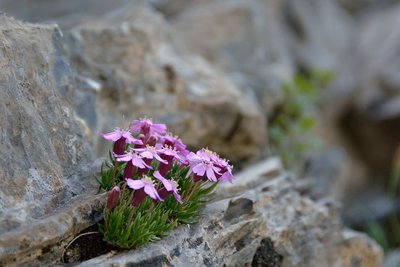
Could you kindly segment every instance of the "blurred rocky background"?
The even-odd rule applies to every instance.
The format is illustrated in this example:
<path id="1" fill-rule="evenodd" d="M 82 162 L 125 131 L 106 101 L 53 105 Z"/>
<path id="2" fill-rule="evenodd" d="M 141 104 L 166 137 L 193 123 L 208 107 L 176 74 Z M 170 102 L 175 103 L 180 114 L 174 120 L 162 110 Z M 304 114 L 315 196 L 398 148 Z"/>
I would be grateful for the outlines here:
<path id="1" fill-rule="evenodd" d="M 50 214 L 53 208 L 63 208 L 71 197 L 93 191 L 90 174 L 98 165 L 88 163 L 106 154 L 110 147 L 98 137 L 100 133 L 111 130 L 115 126 L 127 125 L 131 119 L 146 116 L 165 123 L 193 149 L 207 146 L 229 159 L 241 170 L 270 156 L 280 156 L 285 168 L 294 178 L 290 190 L 316 203 L 330 199 L 342 207 L 336 222 L 352 229 L 365 232 L 377 241 L 388 255 L 385 267 L 400 264 L 400 223 L 398 219 L 400 205 L 398 176 L 400 164 L 400 1 L 392 0 L 152 0 L 148 1 L 108 0 L 0 0 L 0 19 L 1 114 L 0 128 L 2 135 L 0 146 L 4 151 L 13 150 L 1 159 L 0 174 L 6 182 L 0 191 L 1 222 L 0 233 L 15 229 L 27 222 Z M 294 259 L 288 251 L 290 260 L 283 261 L 284 266 L 321 266 L 334 264 L 330 260 L 306 262 L 304 258 Z M 334 266 L 370 266 L 365 259 L 358 262 Z M 68 225 L 62 235 L 73 236 L 78 230 Z M 21 194 L 17 189 L 28 185 L 36 189 Z M 74 207 L 64 213 L 76 214 Z M 61 146 L 60 139 L 67 143 L 67 148 Z M 62 238 L 54 234 L 52 242 Z M 310 204 L 313 213 L 319 208 Z M 33 207 L 28 203 L 38 200 Z"/>

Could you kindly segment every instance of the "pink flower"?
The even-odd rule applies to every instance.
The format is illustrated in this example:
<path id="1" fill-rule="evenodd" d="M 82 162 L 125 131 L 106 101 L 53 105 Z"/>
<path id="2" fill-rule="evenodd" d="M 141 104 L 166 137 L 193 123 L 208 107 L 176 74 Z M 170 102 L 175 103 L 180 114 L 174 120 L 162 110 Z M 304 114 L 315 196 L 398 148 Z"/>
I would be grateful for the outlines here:
<path id="1" fill-rule="evenodd" d="M 149 119 L 142 119 L 140 120 L 135 120 L 131 123 L 130 130 L 133 131 L 139 131 L 146 136 L 146 140 L 147 139 L 151 136 L 157 135 L 161 135 L 166 133 L 166 125 L 164 124 L 157 124 L 153 123 L 153 121 Z"/>
<path id="2" fill-rule="evenodd" d="M 168 180 L 161 175 L 158 171 L 153 172 L 153 176 L 157 179 L 163 184 L 164 188 L 160 190 L 162 192 L 161 190 L 165 189 L 168 193 L 170 193 L 172 192 L 176 200 L 181 204 L 183 203 L 181 197 L 178 192 L 178 187 L 177 183 L 173 180 Z M 166 195 L 168 195 L 167 193 Z"/>
<path id="3" fill-rule="evenodd" d="M 209 180 L 213 182 L 217 182 L 217 176 L 215 175 L 220 175 L 219 170 L 220 172 L 220 168 L 214 165 L 214 163 L 209 153 L 208 152 L 207 154 L 205 150 L 198 150 L 195 155 L 192 151 L 188 154 L 187 158 L 190 164 L 190 168 L 188 174 L 192 173 L 192 172 L 199 177 L 203 177 L 205 174 Z"/>
<path id="4" fill-rule="evenodd" d="M 127 162 L 126 166 L 125 167 L 123 177 L 126 178 L 132 178 L 136 168 L 139 168 L 138 172 L 140 176 L 141 175 L 142 175 L 152 168 L 147 162 L 146 164 L 147 159 L 143 159 L 143 157 L 142 157 L 135 152 L 129 152 L 129 153 L 122 155 L 115 155 L 116 159 L 116 161 L 121 162 Z"/>
<path id="5" fill-rule="evenodd" d="M 164 163 L 168 163 L 158 155 L 158 151 L 155 147 L 151 146 L 147 146 L 144 148 L 137 148 L 132 150 L 138 152 L 141 157 L 143 158 L 150 159 L 154 159 L 154 158 L 160 162 Z"/>
<path id="6" fill-rule="evenodd" d="M 184 156 L 185 156 L 190 152 L 186 149 L 186 145 L 177 137 L 167 134 L 168 135 L 160 136 L 159 139 L 159 143 L 161 146 L 175 148 L 178 152 Z"/>
<path id="7" fill-rule="evenodd" d="M 163 148 L 159 148 L 158 151 L 159 155 L 164 159 L 164 158 L 168 160 L 173 160 L 177 161 L 182 164 L 186 164 L 187 162 L 186 156 L 185 156 L 180 153 L 175 148 L 167 147 L 161 147 Z"/>
<path id="8" fill-rule="evenodd" d="M 143 157 L 134 152 L 129 152 L 129 153 L 122 155 L 115 155 L 116 157 L 116 161 L 121 162 L 131 162 L 133 166 L 135 166 L 139 168 L 140 169 L 144 169 L 146 168 L 151 169 L 151 166 L 147 165 L 143 159 Z"/>
<path id="9" fill-rule="evenodd" d="M 114 142 L 120 140 L 118 139 L 125 138 L 128 144 L 142 144 L 142 141 L 133 137 L 132 136 L 131 132 L 130 132 L 126 130 L 119 130 L 117 127 L 113 132 L 102 134 L 102 137 L 107 140 L 114 141 Z"/>
<path id="10" fill-rule="evenodd" d="M 232 166 L 224 159 L 222 159 L 216 155 L 210 158 L 213 160 L 215 165 L 220 168 L 220 173 L 222 174 L 218 179 L 219 181 L 224 182 L 229 181 L 227 182 L 233 183 L 234 177 L 232 173 Z"/>
<path id="11" fill-rule="evenodd" d="M 130 132 L 125 130 L 119 130 L 117 127 L 113 132 L 102 134 L 102 137 L 107 140 L 116 142 L 114 144 L 113 152 L 118 155 L 124 153 L 126 144 L 135 144 L 139 145 L 143 144 L 142 140 L 137 139 L 133 138 Z"/>
<path id="12" fill-rule="evenodd" d="M 162 159 L 164 159 L 167 163 L 161 162 L 158 168 L 161 174 L 162 175 L 166 175 L 172 166 L 174 161 L 174 160 L 178 162 L 183 165 L 187 164 L 187 158 L 182 155 L 174 148 L 168 147 L 162 147 L 158 149 L 158 152 Z"/>
<path id="13" fill-rule="evenodd" d="M 132 189 L 137 190 L 144 189 L 144 192 L 151 198 L 155 200 L 162 201 L 163 201 L 156 190 L 152 180 L 150 177 L 145 176 L 145 177 L 139 180 L 133 180 L 129 178 L 126 178 L 127 185 Z"/>
<path id="14" fill-rule="evenodd" d="M 107 209 L 111 210 L 112 209 L 116 206 L 120 191 L 120 188 L 117 186 L 115 186 L 107 195 L 107 203 L 106 205 Z"/>

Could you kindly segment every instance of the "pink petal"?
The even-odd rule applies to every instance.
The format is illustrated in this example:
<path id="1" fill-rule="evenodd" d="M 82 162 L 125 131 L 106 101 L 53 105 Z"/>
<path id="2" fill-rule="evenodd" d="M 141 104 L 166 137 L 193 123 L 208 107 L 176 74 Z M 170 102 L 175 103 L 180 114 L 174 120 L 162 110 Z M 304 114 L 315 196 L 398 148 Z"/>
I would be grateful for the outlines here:
<path id="1" fill-rule="evenodd" d="M 216 182 L 217 182 L 217 179 L 213 170 L 212 167 L 208 167 L 207 170 L 207 176 L 211 181 Z"/>
<path id="2" fill-rule="evenodd" d="M 219 180 L 222 182 L 229 181 L 231 183 L 233 182 L 234 178 L 234 176 L 228 171 L 226 171 L 220 178 Z"/>
<path id="3" fill-rule="evenodd" d="M 140 189 L 144 187 L 145 187 L 145 183 L 141 180 L 133 180 L 129 178 L 127 179 L 126 180 L 128 187 L 129 187 L 136 190 Z"/>
<path id="4" fill-rule="evenodd" d="M 173 194 L 176 200 L 181 204 L 183 204 L 183 202 L 180 195 L 175 191 L 174 190 Z"/>
<path id="5" fill-rule="evenodd" d="M 160 173 L 159 171 L 155 171 L 153 174 L 154 177 L 160 181 L 163 181 L 161 180 L 165 179 Z"/>
<path id="6" fill-rule="evenodd" d="M 110 133 L 102 134 L 102 137 L 107 140 L 114 141 L 114 142 L 120 139 L 122 135 L 120 131 L 116 130 L 116 131 Z"/>
<path id="7" fill-rule="evenodd" d="M 119 155 L 116 157 L 116 161 L 120 162 L 122 161 L 126 162 L 132 160 L 132 155 L 133 154 L 129 153 L 124 155 Z"/>
<path id="8" fill-rule="evenodd" d="M 203 176 L 205 174 L 206 170 L 206 166 L 204 164 L 200 163 L 201 164 L 197 164 L 193 169 L 193 172 L 200 176 Z"/>
<path id="9" fill-rule="evenodd" d="M 220 168 L 213 165 L 212 165 L 211 169 L 212 168 L 214 172 L 219 174 L 219 172 L 221 169 Z"/>
<path id="10" fill-rule="evenodd" d="M 144 188 L 145 193 L 148 195 L 153 199 L 157 199 L 162 201 L 162 200 L 158 194 L 155 188 L 151 185 L 146 184 Z"/>
<path id="11" fill-rule="evenodd" d="M 137 167 L 141 169 L 147 168 L 146 167 L 146 165 L 142 159 L 135 157 L 136 158 L 132 158 L 132 164 Z"/>
<path id="12" fill-rule="evenodd" d="M 187 159 L 191 161 L 197 161 L 200 159 L 192 152 L 191 152 L 187 155 Z"/>
<path id="13" fill-rule="evenodd" d="M 153 130 L 161 134 L 165 133 L 167 128 L 165 124 L 153 124 L 152 128 L 155 129 Z"/>
<path id="14" fill-rule="evenodd" d="M 128 132 L 124 133 L 123 136 L 124 138 L 125 136 L 127 143 L 132 144 L 142 145 L 143 144 L 142 140 L 137 139 L 132 137 L 132 135 Z"/>
<path id="15" fill-rule="evenodd" d="M 135 120 L 131 123 L 130 130 L 133 131 L 137 131 L 141 129 L 141 121 L 139 120 Z"/>
<path id="16" fill-rule="evenodd" d="M 160 171 L 155 171 L 153 174 L 154 177 L 160 181 L 161 181 L 167 191 L 172 191 L 173 188 L 172 187 L 171 182 L 162 176 L 159 172 Z"/>
<path id="17" fill-rule="evenodd" d="M 153 153 L 147 150 L 146 150 L 142 152 L 141 151 L 140 155 L 145 158 L 149 159 L 153 159 Z"/>
<path id="18" fill-rule="evenodd" d="M 158 154 L 154 154 L 154 156 L 158 161 L 163 163 L 166 164 L 167 164 L 167 161 L 162 159 Z"/>
<path id="19" fill-rule="evenodd" d="M 166 179 L 165 178 L 162 182 L 167 191 L 173 191 L 173 186 L 171 181 Z"/>

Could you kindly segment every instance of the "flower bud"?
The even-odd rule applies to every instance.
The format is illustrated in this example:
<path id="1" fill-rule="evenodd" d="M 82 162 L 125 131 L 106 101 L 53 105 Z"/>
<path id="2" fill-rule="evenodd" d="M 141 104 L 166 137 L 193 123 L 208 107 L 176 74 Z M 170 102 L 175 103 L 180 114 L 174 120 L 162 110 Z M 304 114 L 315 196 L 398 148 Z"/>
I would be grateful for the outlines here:
<path id="1" fill-rule="evenodd" d="M 133 147 L 137 148 L 141 148 L 146 146 L 146 142 L 145 137 L 143 134 L 139 134 L 138 137 L 138 139 L 142 141 L 142 145 L 136 145 Z"/>
<path id="2" fill-rule="evenodd" d="M 136 168 L 132 163 L 132 161 L 128 161 L 124 169 L 124 172 L 123 177 L 126 178 L 132 178 L 135 172 Z"/>
<path id="3" fill-rule="evenodd" d="M 167 161 L 167 163 L 160 162 L 158 169 L 161 175 L 164 176 L 166 175 L 171 168 L 173 164 L 173 156 L 170 156 L 165 155 L 161 156 L 162 159 Z"/>
<path id="4" fill-rule="evenodd" d="M 114 145 L 113 150 L 114 154 L 119 155 L 121 155 L 125 153 L 126 143 L 126 138 L 122 137 L 114 143 Z"/>
<path id="5" fill-rule="evenodd" d="M 107 203 L 106 205 L 107 209 L 111 210 L 112 209 L 116 206 L 120 191 L 120 188 L 117 186 L 116 186 L 110 191 L 109 192 L 107 196 Z"/>
<path id="6" fill-rule="evenodd" d="M 151 146 L 155 146 L 156 142 L 157 142 L 157 138 L 154 136 L 149 136 L 148 140 L 147 141 L 147 145 Z"/>
<path id="7" fill-rule="evenodd" d="M 194 174 L 193 177 L 194 182 L 197 182 L 203 179 L 203 176 L 200 176 L 196 174 Z"/>
<path id="8" fill-rule="evenodd" d="M 132 205 L 136 207 L 140 205 L 140 203 L 144 200 L 147 195 L 144 190 L 143 188 L 140 189 L 135 191 L 135 194 L 132 201 Z"/>
<path id="9" fill-rule="evenodd" d="M 161 188 L 163 189 L 158 190 L 158 195 L 159 193 L 160 198 L 164 199 L 172 192 L 167 191 L 166 188 Z"/>

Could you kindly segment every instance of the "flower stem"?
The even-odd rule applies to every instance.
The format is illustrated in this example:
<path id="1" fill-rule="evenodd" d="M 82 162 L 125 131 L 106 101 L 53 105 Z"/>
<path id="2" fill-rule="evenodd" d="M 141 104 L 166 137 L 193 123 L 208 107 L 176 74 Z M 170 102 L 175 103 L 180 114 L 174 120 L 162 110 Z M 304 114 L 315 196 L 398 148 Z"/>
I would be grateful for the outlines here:
<path id="1" fill-rule="evenodd" d="M 136 208 L 133 204 L 131 209 L 128 221 L 128 227 L 132 222 L 133 216 L 136 210 Z M 132 191 L 131 195 L 128 202 L 126 203 L 132 203 L 134 195 L 134 191 Z"/>
<path id="2" fill-rule="evenodd" d="M 124 182 L 121 196 L 118 206 L 118 209 L 120 209 L 123 201 L 123 199 L 125 195 L 126 188 L 126 184 Z"/>
<path id="3" fill-rule="evenodd" d="M 201 184 L 200 182 L 196 182 L 192 188 L 191 189 L 187 196 L 186 195 L 185 200 L 189 200 L 191 196 L 201 185 Z"/>

